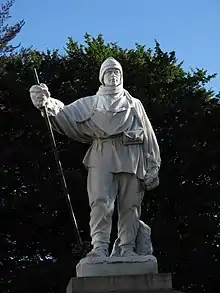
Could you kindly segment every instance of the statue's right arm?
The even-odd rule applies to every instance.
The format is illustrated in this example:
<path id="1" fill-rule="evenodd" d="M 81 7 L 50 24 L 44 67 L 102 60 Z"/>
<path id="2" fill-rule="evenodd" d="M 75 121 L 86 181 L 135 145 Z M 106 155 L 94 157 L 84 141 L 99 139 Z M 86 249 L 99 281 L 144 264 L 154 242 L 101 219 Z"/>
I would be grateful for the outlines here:
<path id="1" fill-rule="evenodd" d="M 66 135 L 72 139 L 85 143 L 91 143 L 90 133 L 88 133 L 86 125 L 82 122 L 88 119 L 90 111 L 91 113 L 90 106 L 87 102 L 87 108 L 83 98 L 68 105 L 64 105 L 64 103 L 57 99 L 52 98 L 48 89 L 46 85 L 42 84 L 38 85 L 35 85 L 30 88 L 30 94 L 32 102 L 37 109 L 41 110 L 45 105 L 53 129 L 62 134 Z M 43 111 L 41 111 L 41 112 L 43 116 Z"/>
<path id="2" fill-rule="evenodd" d="M 85 143 L 90 143 L 91 139 L 88 134 L 86 125 L 82 122 L 80 123 L 77 118 L 76 112 L 83 110 L 82 103 L 77 103 L 77 101 L 71 103 L 71 104 L 67 105 L 56 99 L 50 97 L 47 102 L 47 112 L 52 126 L 54 130 L 55 130 L 61 134 L 67 135 L 70 138 L 77 141 Z"/>

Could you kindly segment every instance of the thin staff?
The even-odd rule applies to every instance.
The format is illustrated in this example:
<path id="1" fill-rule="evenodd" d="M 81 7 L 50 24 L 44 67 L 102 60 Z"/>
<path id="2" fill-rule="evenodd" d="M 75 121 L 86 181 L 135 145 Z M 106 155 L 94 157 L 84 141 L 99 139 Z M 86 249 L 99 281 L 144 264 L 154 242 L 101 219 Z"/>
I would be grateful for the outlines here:
<path id="1" fill-rule="evenodd" d="M 52 143 L 52 147 L 54 154 L 58 170 L 60 177 L 61 182 L 64 195 L 66 199 L 71 218 L 76 236 L 78 245 L 80 250 L 82 249 L 83 244 L 79 231 L 76 219 L 71 202 L 71 201 L 67 186 L 63 170 L 57 149 L 56 141 L 55 140 L 52 127 L 49 118 L 47 110 L 46 105 L 41 109 L 45 118 L 46 123 L 49 133 L 50 138 Z M 34 68 L 34 76 L 37 84 L 39 85 L 40 83 L 36 68 Z"/>

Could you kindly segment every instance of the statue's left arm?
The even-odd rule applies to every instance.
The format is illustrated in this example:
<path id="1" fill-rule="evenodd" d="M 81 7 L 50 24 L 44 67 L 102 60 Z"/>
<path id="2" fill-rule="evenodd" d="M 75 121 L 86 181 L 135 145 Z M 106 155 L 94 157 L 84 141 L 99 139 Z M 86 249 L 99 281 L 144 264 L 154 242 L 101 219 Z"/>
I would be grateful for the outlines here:
<path id="1" fill-rule="evenodd" d="M 158 186 L 159 184 L 159 179 L 158 175 L 161 163 L 160 151 L 156 136 L 150 121 L 141 102 L 137 100 L 136 108 L 144 130 L 144 156 L 146 160 L 147 170 L 147 172 L 145 180 L 146 188 L 149 190 L 154 188 Z"/>

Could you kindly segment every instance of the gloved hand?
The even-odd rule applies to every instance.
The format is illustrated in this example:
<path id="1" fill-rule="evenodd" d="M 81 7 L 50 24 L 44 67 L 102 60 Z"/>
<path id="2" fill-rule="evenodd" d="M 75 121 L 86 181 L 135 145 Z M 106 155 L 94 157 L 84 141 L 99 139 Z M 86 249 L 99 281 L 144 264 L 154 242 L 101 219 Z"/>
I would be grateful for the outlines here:
<path id="1" fill-rule="evenodd" d="M 50 97 L 50 93 L 47 86 L 46 85 L 41 83 L 40 85 L 34 85 L 29 89 L 31 99 L 34 106 L 39 109 L 46 105 L 48 100 Z"/>
<path id="2" fill-rule="evenodd" d="M 159 186 L 159 180 L 158 176 L 155 177 L 147 175 L 144 180 L 144 184 L 147 191 L 153 190 L 154 189 Z"/>
<path id="3" fill-rule="evenodd" d="M 144 184 L 147 191 L 152 190 L 158 186 L 159 184 L 159 179 L 158 174 L 159 168 L 157 167 L 153 167 L 148 170 L 146 175 L 144 179 Z"/>

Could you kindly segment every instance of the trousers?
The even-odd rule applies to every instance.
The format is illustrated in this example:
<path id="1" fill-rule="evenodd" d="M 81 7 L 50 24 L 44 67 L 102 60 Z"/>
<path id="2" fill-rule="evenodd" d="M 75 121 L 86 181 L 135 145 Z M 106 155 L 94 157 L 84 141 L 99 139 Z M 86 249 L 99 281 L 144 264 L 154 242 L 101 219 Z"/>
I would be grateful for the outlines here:
<path id="1" fill-rule="evenodd" d="M 90 235 L 92 239 L 93 248 L 99 244 L 109 246 L 112 223 L 112 216 L 114 211 L 115 201 L 117 197 L 118 221 L 118 230 L 119 246 L 128 246 L 135 247 L 135 242 L 139 226 L 139 221 L 142 201 L 144 194 L 144 188 L 141 182 L 134 174 L 126 173 L 112 173 L 100 168 L 93 167 L 88 169 L 87 186 L 90 209 L 91 209 L 90 216 Z"/>

